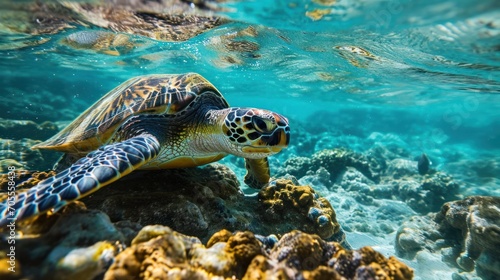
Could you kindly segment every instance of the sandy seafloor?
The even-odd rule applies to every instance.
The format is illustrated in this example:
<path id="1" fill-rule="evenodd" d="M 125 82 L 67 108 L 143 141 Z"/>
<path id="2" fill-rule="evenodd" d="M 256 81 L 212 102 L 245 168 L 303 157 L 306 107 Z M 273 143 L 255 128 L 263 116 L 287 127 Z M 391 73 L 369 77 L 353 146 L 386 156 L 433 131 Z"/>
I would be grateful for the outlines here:
<path id="1" fill-rule="evenodd" d="M 396 254 L 395 243 L 398 229 L 413 216 L 422 216 L 439 211 L 442 203 L 472 196 L 500 196 L 500 80 L 499 69 L 500 9 L 497 1 L 447 1 L 436 4 L 432 1 L 256 1 L 228 2 L 206 1 L 208 6 L 191 4 L 187 7 L 234 20 L 181 42 L 153 39 L 143 34 L 127 34 L 127 44 L 111 43 L 103 47 L 80 42 L 78 46 L 64 43 L 73 33 L 89 31 L 109 31 L 102 27 L 76 24 L 53 32 L 32 34 L 29 27 L 15 27 L 16 20 L 30 22 L 30 17 L 6 8 L 0 12 L 4 20 L 0 25 L 0 69 L 1 73 L 0 116 L 3 120 L 28 120 L 40 124 L 48 120 L 62 127 L 109 90 L 132 76 L 156 73 L 198 72 L 214 84 L 232 105 L 265 108 L 281 113 L 290 120 L 292 142 L 287 150 L 270 158 L 272 173 L 286 176 L 288 161 L 300 158 L 313 158 L 313 154 L 329 149 L 343 148 L 384 161 L 383 180 L 375 182 L 355 173 L 332 178 L 328 169 L 308 170 L 295 177 L 299 183 L 309 185 L 329 200 L 352 248 L 370 246 L 387 256 Z M 419 206 L 404 198 L 394 187 L 405 175 L 409 182 L 421 182 L 416 167 L 423 152 L 431 161 L 431 169 L 448 174 L 459 187 L 451 194 L 436 194 L 439 206 L 429 201 Z M 415 279 L 451 279 L 452 274 L 464 271 L 442 260 L 442 251 L 422 249 L 412 257 L 399 258 L 415 270 Z M 8 140 L 27 136 L 3 129 L 1 160 L 14 159 L 29 170 L 47 170 L 57 156 L 46 161 L 34 163 L 6 147 Z M 253 193 L 243 184 L 244 168 L 242 159 L 230 156 L 221 161 L 237 173 L 245 193 Z M 33 134 L 32 139 L 43 140 L 49 136 Z M 177 9 L 166 6 L 165 12 Z M 183 8 L 187 1 L 178 1 Z"/>

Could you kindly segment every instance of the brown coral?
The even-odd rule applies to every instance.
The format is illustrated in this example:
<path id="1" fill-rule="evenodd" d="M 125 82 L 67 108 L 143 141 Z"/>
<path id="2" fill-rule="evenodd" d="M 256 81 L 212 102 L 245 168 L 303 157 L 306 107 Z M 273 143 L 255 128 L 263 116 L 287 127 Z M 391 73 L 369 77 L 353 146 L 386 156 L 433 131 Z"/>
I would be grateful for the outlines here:
<path id="1" fill-rule="evenodd" d="M 234 276 L 241 278 L 254 257 L 263 253 L 260 243 L 251 232 L 239 232 L 232 234 L 227 241 L 214 243 L 212 247 L 207 248 L 201 245 L 199 239 L 186 236 L 171 230 L 167 227 L 157 226 L 148 226 L 143 229 L 134 240 L 135 244 L 120 254 L 115 262 L 106 274 L 105 279 L 127 279 L 131 278 L 148 279 L 164 279 L 176 275 L 182 279 L 207 279 L 214 275 L 228 277 Z M 226 231 L 215 234 L 214 236 L 226 236 Z M 153 237 L 145 242 L 147 236 Z"/>
<path id="2" fill-rule="evenodd" d="M 280 179 L 259 191 L 259 199 L 264 206 L 262 215 L 264 219 L 278 223 L 280 223 L 284 220 L 300 220 L 305 222 L 297 222 L 292 224 L 301 225 L 298 229 L 312 233 L 317 233 L 323 238 L 328 238 L 339 231 L 340 227 L 336 219 L 335 213 L 329 202 L 324 198 L 320 198 L 310 186 L 296 186 L 289 180 Z M 292 230 L 295 228 L 291 228 L 287 230 Z M 310 219 L 303 219 L 307 217 Z"/>
<path id="3" fill-rule="evenodd" d="M 135 244 L 118 255 L 115 262 L 107 272 L 104 279 L 220 279 L 234 278 L 246 280 L 255 279 L 309 279 L 326 280 L 351 278 L 358 279 L 391 279 L 395 280 L 412 279 L 413 271 L 393 257 L 388 259 L 372 249 L 367 247 L 354 251 L 345 250 L 337 243 L 324 241 L 318 236 L 296 231 L 285 234 L 269 255 L 264 251 L 263 246 L 251 232 L 238 232 L 231 234 L 225 230 L 215 234 L 211 239 L 211 246 L 207 248 L 200 243 L 198 239 L 189 237 L 175 232 L 165 227 L 156 226 L 144 228 L 138 236 L 153 236 L 150 240 Z M 163 231 L 164 235 L 154 236 Z"/>

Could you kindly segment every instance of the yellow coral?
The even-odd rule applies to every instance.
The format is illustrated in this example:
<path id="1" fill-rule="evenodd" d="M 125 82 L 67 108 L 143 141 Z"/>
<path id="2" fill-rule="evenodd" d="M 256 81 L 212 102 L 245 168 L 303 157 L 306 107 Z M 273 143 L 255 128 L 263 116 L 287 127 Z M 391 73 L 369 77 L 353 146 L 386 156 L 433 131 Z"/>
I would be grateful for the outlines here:
<path id="1" fill-rule="evenodd" d="M 296 186 L 290 180 L 278 179 L 272 184 L 262 189 L 259 193 L 259 199 L 266 206 L 262 209 L 266 212 L 264 218 L 270 220 L 275 219 L 281 222 L 288 220 L 293 220 L 296 224 L 303 225 L 299 229 L 305 231 L 318 234 L 323 238 L 329 238 L 340 230 L 340 226 L 336 220 L 336 215 L 330 203 L 324 198 L 320 198 L 310 186 Z"/>

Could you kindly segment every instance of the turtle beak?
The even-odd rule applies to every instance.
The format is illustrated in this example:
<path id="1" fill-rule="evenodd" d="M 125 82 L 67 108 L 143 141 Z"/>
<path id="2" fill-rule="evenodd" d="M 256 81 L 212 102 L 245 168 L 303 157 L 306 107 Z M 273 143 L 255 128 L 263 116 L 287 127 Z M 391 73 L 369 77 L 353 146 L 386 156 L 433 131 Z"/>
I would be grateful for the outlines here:
<path id="1" fill-rule="evenodd" d="M 262 137 L 262 140 L 267 143 L 267 144 L 273 151 L 277 151 L 278 152 L 285 148 L 289 145 L 290 137 L 290 133 L 284 128 L 279 128 L 274 131 L 271 135 Z"/>
<path id="2" fill-rule="evenodd" d="M 290 139 L 290 130 L 287 119 L 281 115 L 274 113 L 274 115 L 278 127 L 269 135 L 262 136 L 261 140 L 269 146 L 273 152 L 278 152 L 285 148 L 289 145 Z"/>

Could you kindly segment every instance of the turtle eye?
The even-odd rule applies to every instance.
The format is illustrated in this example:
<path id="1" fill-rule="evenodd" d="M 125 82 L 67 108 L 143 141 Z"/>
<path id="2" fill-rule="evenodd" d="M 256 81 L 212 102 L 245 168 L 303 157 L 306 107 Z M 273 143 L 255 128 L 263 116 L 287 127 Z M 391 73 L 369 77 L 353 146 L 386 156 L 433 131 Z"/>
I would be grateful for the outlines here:
<path id="1" fill-rule="evenodd" d="M 261 132 L 262 133 L 268 133 L 275 129 L 276 128 L 276 124 L 272 121 L 269 119 L 265 119 L 260 117 L 254 116 L 252 119 L 253 124 L 257 131 Z"/>

